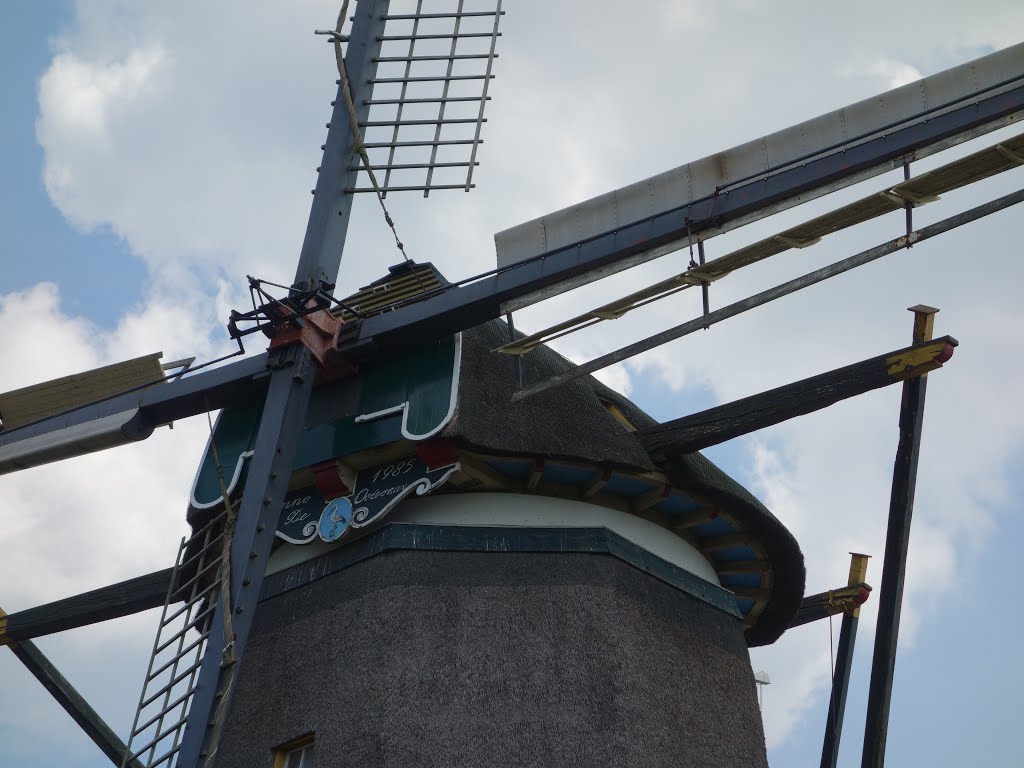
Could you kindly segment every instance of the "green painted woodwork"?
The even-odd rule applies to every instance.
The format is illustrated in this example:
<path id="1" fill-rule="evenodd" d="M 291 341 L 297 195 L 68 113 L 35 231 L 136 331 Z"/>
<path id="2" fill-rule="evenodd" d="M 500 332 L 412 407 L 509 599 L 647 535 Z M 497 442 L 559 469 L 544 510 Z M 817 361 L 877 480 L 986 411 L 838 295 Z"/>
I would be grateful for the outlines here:
<path id="1" fill-rule="evenodd" d="M 294 467 L 298 469 L 404 439 L 416 441 L 432 436 L 450 420 L 456 394 L 461 348 L 460 335 L 427 344 L 412 352 L 363 369 L 358 374 L 358 404 L 353 415 L 305 431 L 301 436 Z M 243 456 L 254 449 L 262 406 L 242 406 L 223 409 L 216 423 L 212 443 L 208 445 L 193 488 L 192 505 L 203 507 L 219 502 L 222 494 L 212 444 L 216 445 L 219 462 L 223 469 L 225 487 L 232 493 L 243 486 L 247 463 Z M 390 410 L 394 412 L 357 423 L 356 417 Z"/>

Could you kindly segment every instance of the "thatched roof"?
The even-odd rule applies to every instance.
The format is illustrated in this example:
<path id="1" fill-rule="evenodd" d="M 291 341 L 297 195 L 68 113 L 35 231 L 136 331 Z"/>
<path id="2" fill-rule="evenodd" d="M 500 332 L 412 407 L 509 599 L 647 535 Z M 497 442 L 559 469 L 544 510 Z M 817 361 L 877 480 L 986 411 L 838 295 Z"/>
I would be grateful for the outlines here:
<path id="1" fill-rule="evenodd" d="M 604 403 L 613 403 L 637 430 L 659 423 L 628 399 L 589 375 L 518 402 L 510 401 L 519 384 L 515 359 L 491 351 L 510 340 L 508 326 L 498 319 L 464 332 L 458 402 L 455 415 L 442 434 L 460 446 L 495 455 L 526 456 L 573 461 L 638 471 L 661 470 L 673 485 L 723 509 L 756 539 L 772 564 L 773 580 L 769 601 L 755 624 L 746 631 L 749 645 L 761 645 L 777 640 L 798 608 L 804 592 L 805 572 L 801 549 L 787 528 L 747 490 L 699 453 L 686 454 L 658 466 L 647 453 L 637 435 L 625 429 Z M 540 346 L 523 358 L 525 382 L 537 381 L 575 366 L 549 347 Z"/>

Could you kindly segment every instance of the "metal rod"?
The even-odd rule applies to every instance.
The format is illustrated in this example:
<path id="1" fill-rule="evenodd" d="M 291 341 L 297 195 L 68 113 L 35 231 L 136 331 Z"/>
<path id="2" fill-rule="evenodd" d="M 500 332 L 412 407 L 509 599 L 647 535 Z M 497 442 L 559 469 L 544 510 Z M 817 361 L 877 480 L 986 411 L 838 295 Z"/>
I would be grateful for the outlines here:
<path id="1" fill-rule="evenodd" d="M 149 721 L 138 727 L 138 732 L 142 732 L 155 723 L 169 712 L 183 703 L 192 695 L 192 691 L 188 690 L 165 708 L 152 717 Z"/>
<path id="2" fill-rule="evenodd" d="M 398 169 L 424 169 L 430 166 L 426 163 L 394 163 L 389 165 L 370 165 L 375 171 L 387 168 Z M 463 162 L 447 162 L 435 163 L 433 167 L 467 167 L 469 164 L 467 160 Z M 357 170 L 366 170 L 360 166 Z M 480 165 L 477 161 L 476 165 Z"/>
<path id="3" fill-rule="evenodd" d="M 498 11 L 467 12 L 460 11 L 449 13 L 417 14 L 387 15 L 380 18 L 385 21 L 394 20 L 435 19 L 474 17 L 484 17 L 497 15 Z M 502 10 L 501 15 L 505 14 Z"/>
<path id="4" fill-rule="evenodd" d="M 465 81 L 489 79 L 493 79 L 493 75 L 489 76 L 480 74 L 482 75 L 458 75 L 436 76 L 425 76 L 404 78 L 400 77 L 388 78 L 374 78 L 367 81 L 373 84 L 384 83 L 421 82 L 438 82 Z"/>
<path id="5" fill-rule="evenodd" d="M 913 209 L 914 205 L 911 200 L 906 200 L 904 203 L 906 227 L 906 233 L 909 235 L 913 230 Z M 910 171 L 910 162 L 903 164 L 903 171 L 904 181 L 909 181 L 911 176 Z"/>
<path id="6" fill-rule="evenodd" d="M 401 126 L 424 125 L 472 124 L 477 122 L 477 118 L 442 118 L 426 120 L 401 120 L 400 117 L 395 120 L 379 121 L 369 121 L 360 123 L 360 127 L 378 127 Z M 397 141 L 397 136 L 393 141 Z"/>
<path id="7" fill-rule="evenodd" d="M 712 312 L 707 315 L 674 327 L 580 365 L 514 394 L 512 400 L 517 401 L 604 368 L 704 328 L 768 303 L 772 301 L 853 269 L 905 248 L 909 245 L 936 236 L 1024 201 L 1024 188 L 930 225 L 907 236 L 902 236 L 815 271 L 811 272 L 770 289 Z"/>
<path id="8" fill-rule="evenodd" d="M 170 681 L 162 686 L 148 699 L 143 702 L 142 708 L 144 708 L 160 697 L 160 695 L 171 690 L 176 685 L 186 678 L 192 670 L 198 668 L 202 663 L 201 659 L 195 662 L 178 675 L 172 677 Z"/>
<path id="9" fill-rule="evenodd" d="M 464 189 L 464 184 L 449 184 L 443 185 L 433 184 L 428 187 L 424 185 L 410 186 L 391 186 L 386 189 L 382 187 L 382 191 L 393 192 L 401 192 L 431 190 L 460 189 Z M 356 193 L 375 192 L 374 188 L 370 187 L 352 187 L 345 190 L 348 193 Z M 471 188 L 476 188 L 474 183 Z"/>
<path id="10" fill-rule="evenodd" d="M 363 145 L 368 148 L 383 148 L 393 146 L 403 147 L 424 146 L 457 145 L 470 145 L 474 141 L 467 139 L 465 140 L 449 140 L 427 141 L 405 141 L 394 143 L 390 142 L 366 143 Z"/>
<path id="11" fill-rule="evenodd" d="M 399 56 L 389 57 L 377 57 L 374 61 L 378 63 L 395 63 L 404 62 L 408 63 L 420 61 L 447 61 L 477 59 L 484 59 L 489 57 L 489 54 L 453 54 L 449 56 L 439 55 L 427 55 L 415 56 L 411 55 L 403 57 Z M 412 41 L 423 39 L 418 37 L 412 37 Z M 461 39 L 457 36 L 451 38 L 455 40 Z"/>
<path id="12" fill-rule="evenodd" d="M 346 103 L 344 81 L 339 78 L 330 125 L 324 147 L 316 187 L 293 284 L 298 288 L 317 288 L 322 281 L 335 285 L 351 216 L 352 196 L 344 193 L 345 188 L 355 183 L 355 172 L 349 171 L 354 145 L 353 128 Z M 353 91 L 351 95 L 356 110 L 356 122 L 368 120 L 369 106 L 363 102 L 373 92 L 366 84 L 376 76 L 376 65 L 373 58 L 379 55 L 381 44 L 375 39 L 384 33 L 384 24 L 378 12 L 384 0 L 364 1 L 357 6 L 344 61 L 344 66 Z M 187 755 L 187 748 L 182 756 L 184 767 L 194 760 Z"/>
<path id="13" fill-rule="evenodd" d="M 440 39 L 449 39 L 454 37 L 459 39 L 466 38 L 476 38 L 491 37 L 492 32 L 472 32 L 474 33 L 458 32 L 460 33 L 420 34 L 415 36 L 417 40 Z M 379 41 L 401 41 L 410 39 L 413 35 L 385 35 L 378 38 Z M 500 32 L 497 36 L 501 36 Z"/>
<path id="14" fill-rule="evenodd" d="M 190 610 L 194 605 L 191 600 L 187 604 L 180 608 L 173 614 L 167 618 L 162 622 L 162 626 L 166 627 L 168 625 L 183 613 Z M 198 593 L 195 597 L 199 597 L 214 589 L 219 585 L 219 581 L 214 581 Z M 204 612 L 200 612 L 196 617 L 185 622 L 189 626 Z M 161 646 L 159 650 L 163 650 L 165 646 Z M 205 609 L 208 613 L 209 608 Z"/>
<path id="15" fill-rule="evenodd" d="M 855 645 L 860 609 L 859 604 L 852 609 L 844 612 L 841 627 L 827 718 L 820 767 L 825 768 L 835 768 L 838 756 Z M 851 552 L 851 562 L 848 581 L 848 587 L 865 582 L 868 556 Z"/>
<path id="16" fill-rule="evenodd" d="M 479 101 L 482 99 L 490 100 L 491 97 L 473 96 L 445 96 L 443 97 L 429 97 L 382 99 L 369 99 L 364 101 L 363 104 L 368 105 L 390 105 L 404 103 L 428 103 L 451 102 L 470 102 Z"/>
<path id="17" fill-rule="evenodd" d="M 703 313 L 706 318 L 709 313 L 709 283 L 705 280 L 701 280 L 702 297 Z M 704 250 L 703 239 L 699 239 L 697 243 L 698 249 L 699 264 L 702 268 L 705 264 L 705 254 Z M 703 329 L 707 330 L 709 326 L 705 325 Z"/>
<path id="18" fill-rule="evenodd" d="M 497 12 L 495 16 L 494 21 L 487 65 L 485 72 L 486 78 L 483 83 L 482 94 L 483 98 L 480 103 L 473 143 L 470 158 L 471 163 L 475 162 L 480 141 L 480 134 L 487 97 L 489 82 L 492 77 L 492 71 L 493 61 L 497 56 L 495 48 L 501 14 L 501 0 L 498 0 L 496 8 Z M 473 168 L 472 164 L 467 174 L 465 189 L 469 191 L 472 186 Z"/>
<path id="19" fill-rule="evenodd" d="M 904 382 L 899 423 L 899 440 L 894 465 L 876 629 L 874 643 L 862 757 L 862 768 L 882 768 L 884 762 L 909 541 L 915 493 L 928 376 L 921 376 Z M 914 343 L 930 339 L 936 309 L 923 306 L 909 308 L 915 313 Z"/>
<path id="20" fill-rule="evenodd" d="M 170 728 L 166 731 L 162 733 L 158 731 L 156 736 L 149 742 L 136 752 L 131 755 L 133 759 L 138 757 L 148 749 L 155 753 L 155 747 L 161 742 L 170 737 L 174 729 L 179 727 L 186 722 L 187 716 L 182 718 Z M 150 760 L 149 765 L 157 765 L 169 755 L 178 748 L 176 747 L 170 752 L 166 753 L 158 760 Z"/>
<path id="21" fill-rule="evenodd" d="M 390 147 L 381 194 L 383 199 L 389 186 L 396 149 L 398 145 L 400 127 L 406 101 L 415 45 L 417 41 L 417 34 L 419 27 L 419 14 L 422 9 L 422 0 L 417 0 L 416 11 L 417 17 L 413 23 L 412 34 L 409 39 L 408 52 L 404 74 L 392 136 L 392 146 Z M 364 127 L 376 124 L 365 120 L 359 124 Z M 378 57 L 375 61 L 381 61 Z"/>
<path id="22" fill-rule="evenodd" d="M 454 64 L 454 60 L 449 57 L 442 93 L 442 100 L 439 105 L 438 112 L 438 119 L 443 121 L 448 104 L 444 99 L 449 95 L 450 87 Z M 464 0 L 458 0 L 457 13 L 453 31 L 456 35 L 460 32 Z M 425 198 L 429 195 L 434 169 L 431 167 L 427 169 L 423 194 Z M 455 56 L 458 43 L 458 37 L 452 37 L 449 53 L 451 57 Z M 436 160 L 439 145 L 435 143 L 432 147 L 429 162 L 431 166 Z M 440 138 L 442 126 L 440 121 L 435 127 L 434 141 L 437 142 Z"/>

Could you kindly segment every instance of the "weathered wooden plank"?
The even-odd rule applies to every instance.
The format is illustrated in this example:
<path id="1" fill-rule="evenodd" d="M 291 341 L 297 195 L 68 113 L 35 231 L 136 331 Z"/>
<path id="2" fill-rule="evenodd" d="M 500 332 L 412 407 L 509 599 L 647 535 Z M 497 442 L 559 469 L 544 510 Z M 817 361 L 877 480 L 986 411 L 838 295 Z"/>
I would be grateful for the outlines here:
<path id="1" fill-rule="evenodd" d="M 883 768 L 884 762 L 908 554 L 910 532 L 915 494 L 928 377 L 921 376 L 904 382 L 899 423 L 899 439 L 894 464 L 880 592 L 867 703 L 861 768 Z M 915 316 L 913 339 L 917 342 L 927 342 L 933 330 L 935 308 L 918 305 L 910 308 Z"/>
<path id="2" fill-rule="evenodd" d="M 163 605 L 170 584 L 172 569 L 169 568 L 40 606 L 7 615 L 5 620 L 0 617 L 0 645 L 15 641 L 21 641 L 61 631 L 121 617 Z"/>
<path id="3" fill-rule="evenodd" d="M 696 451 L 795 417 L 813 412 L 845 399 L 935 370 L 950 358 L 957 343 L 952 337 L 947 336 L 873 358 L 662 424 L 642 431 L 641 437 L 647 450 L 660 459 Z"/>

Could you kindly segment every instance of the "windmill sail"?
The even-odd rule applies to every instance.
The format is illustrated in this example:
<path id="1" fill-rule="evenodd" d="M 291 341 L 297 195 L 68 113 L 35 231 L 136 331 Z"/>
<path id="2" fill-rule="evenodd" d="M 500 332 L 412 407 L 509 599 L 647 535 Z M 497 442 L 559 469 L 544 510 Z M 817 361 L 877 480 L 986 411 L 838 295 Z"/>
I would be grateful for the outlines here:
<path id="1" fill-rule="evenodd" d="M 506 300 L 501 311 L 512 311 L 570 287 L 578 286 L 684 247 L 695 234 L 704 239 L 882 173 L 1007 124 L 1024 113 L 1024 44 L 1018 44 L 856 103 L 497 233 L 495 239 L 499 271 L 545 259 L 547 273 L 563 272 L 542 289 Z"/>

